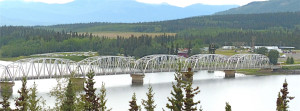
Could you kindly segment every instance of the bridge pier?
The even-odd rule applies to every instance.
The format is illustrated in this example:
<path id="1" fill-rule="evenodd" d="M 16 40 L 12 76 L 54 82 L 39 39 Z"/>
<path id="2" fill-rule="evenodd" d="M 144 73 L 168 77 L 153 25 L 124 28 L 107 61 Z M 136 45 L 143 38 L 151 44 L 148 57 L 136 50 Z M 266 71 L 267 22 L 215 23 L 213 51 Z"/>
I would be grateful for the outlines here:
<path id="1" fill-rule="evenodd" d="M 224 70 L 225 74 L 225 78 L 234 78 L 235 76 L 236 70 Z"/>
<path id="2" fill-rule="evenodd" d="M 130 74 L 130 75 L 132 79 L 132 85 L 143 85 L 143 78 L 146 76 L 143 74 Z"/>
<path id="3" fill-rule="evenodd" d="M 188 68 L 188 72 L 181 72 L 182 74 L 182 80 L 185 81 L 191 81 L 189 82 L 193 81 L 193 77 L 194 71 L 193 73 L 191 68 Z"/>
<path id="4" fill-rule="evenodd" d="M 9 96 L 11 96 L 13 92 L 13 86 L 16 84 L 13 82 L 0 82 L 0 92 L 2 95 L 3 89 L 7 88 L 8 90 Z M 1 96 L 1 95 L 0 94 L 0 96 Z"/>
<path id="5" fill-rule="evenodd" d="M 75 92 L 82 91 L 84 88 L 84 83 L 86 79 L 84 78 L 70 78 L 71 81 L 73 85 L 73 87 L 75 91 Z"/>

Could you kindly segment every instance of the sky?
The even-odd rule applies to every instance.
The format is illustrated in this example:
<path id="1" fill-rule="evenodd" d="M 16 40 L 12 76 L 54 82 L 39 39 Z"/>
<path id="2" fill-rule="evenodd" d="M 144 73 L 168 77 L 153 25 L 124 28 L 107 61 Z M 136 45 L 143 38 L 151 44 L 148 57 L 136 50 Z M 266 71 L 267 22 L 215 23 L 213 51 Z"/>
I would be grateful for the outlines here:
<path id="1" fill-rule="evenodd" d="M 249 3 L 255 1 L 267 1 L 265 0 L 135 0 L 138 2 L 150 4 L 167 4 L 179 7 L 184 7 L 199 3 L 209 5 L 239 5 L 241 6 Z M 39 2 L 51 4 L 63 4 L 75 1 L 73 0 L 13 0 L 16 1 L 35 2 Z M 13 1 L 11 0 L 0 0 L 0 2 L 3 1 Z"/>

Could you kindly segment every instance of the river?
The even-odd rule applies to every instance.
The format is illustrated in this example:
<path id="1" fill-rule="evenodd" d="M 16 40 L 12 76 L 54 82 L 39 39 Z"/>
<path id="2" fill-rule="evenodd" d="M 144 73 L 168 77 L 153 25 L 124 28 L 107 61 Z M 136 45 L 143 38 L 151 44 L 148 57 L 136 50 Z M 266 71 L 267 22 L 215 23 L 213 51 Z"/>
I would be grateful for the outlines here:
<path id="1" fill-rule="evenodd" d="M 241 74 L 237 74 L 237 77 L 232 79 L 225 79 L 223 71 L 216 71 L 213 73 L 209 73 L 206 71 L 200 71 L 195 73 L 193 83 L 194 87 L 199 86 L 201 92 L 193 99 L 202 101 L 200 104 L 205 111 L 221 111 L 225 110 L 225 102 L 229 102 L 232 107 L 232 110 L 237 111 L 275 111 L 276 107 L 276 101 L 278 93 L 281 88 L 285 78 L 289 84 L 288 87 L 290 96 L 295 96 L 296 98 L 289 103 L 289 111 L 299 111 L 300 109 L 299 102 L 300 104 L 300 90 L 299 86 L 300 82 L 300 75 L 281 75 L 259 76 L 250 76 Z M 106 83 L 108 101 L 106 105 L 114 111 L 125 111 L 129 109 L 129 102 L 134 92 L 136 93 L 139 105 L 141 105 L 141 99 L 146 99 L 146 94 L 149 84 L 152 86 L 155 93 L 154 98 L 157 105 L 156 110 L 160 111 L 162 108 L 166 109 L 167 97 L 170 97 L 171 88 L 174 81 L 174 72 L 166 72 L 162 73 L 149 73 L 144 77 L 144 86 L 131 86 L 131 78 L 129 74 L 120 75 L 96 76 L 95 79 L 98 93 L 102 82 Z M 38 94 L 47 100 L 47 106 L 53 106 L 55 102 L 54 98 L 49 96 L 49 92 L 56 84 L 56 79 L 42 79 L 40 80 L 28 80 L 28 86 L 32 85 L 34 81 L 38 84 Z M 13 97 L 18 97 L 17 91 L 21 86 L 20 80 L 15 82 Z"/>

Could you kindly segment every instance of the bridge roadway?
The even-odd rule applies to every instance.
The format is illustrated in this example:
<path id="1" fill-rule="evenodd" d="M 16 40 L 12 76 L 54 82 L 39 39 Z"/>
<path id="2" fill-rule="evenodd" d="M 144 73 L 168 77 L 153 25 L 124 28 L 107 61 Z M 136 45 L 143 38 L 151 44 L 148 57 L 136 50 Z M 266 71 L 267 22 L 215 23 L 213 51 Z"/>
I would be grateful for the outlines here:
<path id="1" fill-rule="evenodd" d="M 181 71 L 186 71 L 188 67 L 192 67 L 193 71 L 206 70 L 226 70 L 249 69 L 255 69 L 270 68 L 269 61 L 268 57 L 258 54 L 239 54 L 228 57 L 228 56 L 216 54 L 200 54 L 194 55 L 188 58 L 183 57 L 175 55 L 158 54 L 156 55 L 149 55 L 136 60 L 132 57 L 116 56 L 99 56 L 87 58 L 79 62 L 75 62 L 71 60 L 58 58 L 32 58 L 22 59 L 14 62 L 8 65 L 0 65 L 0 82 L 5 80 L 12 81 L 19 80 L 24 77 L 26 77 L 30 80 L 31 79 L 39 79 L 54 78 L 68 76 L 72 73 L 79 77 L 84 77 L 89 71 L 93 71 L 97 75 L 107 75 L 130 74 L 139 74 L 159 72 L 173 72 L 181 66 Z"/>

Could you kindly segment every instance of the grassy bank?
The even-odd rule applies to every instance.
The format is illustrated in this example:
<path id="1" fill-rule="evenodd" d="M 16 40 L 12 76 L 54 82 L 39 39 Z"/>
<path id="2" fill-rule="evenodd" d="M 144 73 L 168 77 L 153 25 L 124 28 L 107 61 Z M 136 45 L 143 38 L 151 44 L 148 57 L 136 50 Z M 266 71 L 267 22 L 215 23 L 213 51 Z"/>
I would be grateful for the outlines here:
<path id="1" fill-rule="evenodd" d="M 18 57 L 6 57 L 8 58 L 4 57 L 0 57 L 0 60 L 5 61 L 16 61 L 21 59 L 32 58 L 43 57 L 41 56 L 22 56 Z M 76 62 L 80 61 L 86 58 L 91 57 L 89 56 L 63 56 L 59 57 L 48 57 L 51 58 L 58 58 L 69 59 Z"/>
<path id="2" fill-rule="evenodd" d="M 282 66 L 282 69 L 285 70 L 299 70 L 300 69 L 300 65 L 296 66 Z"/>
<path id="3" fill-rule="evenodd" d="M 282 73 L 270 72 L 264 72 L 260 70 L 262 69 L 241 69 L 237 70 L 237 73 L 242 73 L 246 75 L 278 75 Z"/>
<path id="4" fill-rule="evenodd" d="M 30 58 L 27 56 L 22 56 L 18 57 L 0 57 L 0 60 L 5 61 L 16 61 L 21 59 Z"/>

